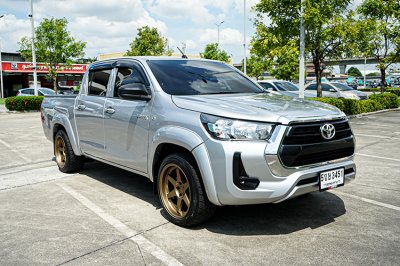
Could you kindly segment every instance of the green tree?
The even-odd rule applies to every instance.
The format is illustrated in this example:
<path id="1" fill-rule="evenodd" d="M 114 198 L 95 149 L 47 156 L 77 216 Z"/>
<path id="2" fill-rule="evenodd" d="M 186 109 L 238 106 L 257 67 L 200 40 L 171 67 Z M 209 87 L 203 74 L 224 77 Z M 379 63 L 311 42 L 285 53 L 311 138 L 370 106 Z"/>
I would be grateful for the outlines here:
<path id="1" fill-rule="evenodd" d="M 375 77 L 380 76 L 380 73 L 378 72 L 374 72 L 366 74 L 366 76 L 374 76 Z"/>
<path id="2" fill-rule="evenodd" d="M 347 73 L 350 76 L 356 77 L 360 77 L 363 76 L 359 69 L 355 67 L 350 67 Z"/>
<path id="3" fill-rule="evenodd" d="M 52 79 L 55 92 L 57 93 L 57 67 L 61 67 L 58 65 L 63 63 L 63 67 L 69 67 L 75 58 L 84 57 L 84 48 L 86 47 L 86 43 L 81 41 L 76 41 L 68 30 L 68 22 L 66 18 L 58 19 L 52 17 L 51 19 L 44 18 L 35 30 L 35 52 L 37 61 L 45 63 L 49 72 L 48 76 Z M 32 60 L 31 38 L 27 37 L 23 37 L 19 43 L 19 51 L 26 60 Z"/>
<path id="4" fill-rule="evenodd" d="M 220 46 L 216 43 L 210 43 L 212 44 L 207 44 L 205 48 L 203 53 L 199 53 L 201 57 L 206 59 L 217 60 L 225 62 L 228 62 L 230 58 L 229 57 L 226 51 L 223 50 L 218 47 Z"/>
<path id="5" fill-rule="evenodd" d="M 130 49 L 126 52 L 125 56 L 152 56 L 167 55 L 171 55 L 172 51 L 168 47 L 168 40 L 164 37 L 162 35 L 156 28 L 150 28 L 149 26 L 145 26 L 138 29 L 138 33 L 134 40 L 130 44 Z"/>
<path id="6" fill-rule="evenodd" d="M 268 62 L 263 58 L 261 58 L 256 55 L 251 55 L 246 61 L 246 67 L 247 75 L 252 76 L 250 77 L 255 77 L 256 79 L 264 73 L 268 68 Z"/>
<path id="7" fill-rule="evenodd" d="M 400 25 L 399 21 L 400 15 L 400 2 L 397 0 L 364 0 L 357 10 L 360 16 L 360 29 L 359 43 L 364 54 L 364 56 L 375 58 L 378 62 L 378 67 L 380 71 L 381 79 L 381 91 L 384 92 L 386 76 L 386 72 L 389 66 L 400 61 Z"/>
<path id="8" fill-rule="evenodd" d="M 340 58 L 352 54 L 355 48 L 352 40 L 354 28 L 353 12 L 349 8 L 350 0 L 305 0 L 303 8 L 304 10 L 303 14 L 305 30 L 306 53 L 306 57 L 311 60 L 314 66 L 318 90 L 318 97 L 322 96 L 321 85 L 321 80 L 325 60 L 331 58 Z M 264 51 L 276 50 L 271 54 L 271 52 L 263 53 L 275 63 L 271 65 L 284 65 L 284 72 L 297 72 L 296 64 L 298 64 L 299 29 L 300 19 L 299 13 L 301 4 L 301 0 L 289 0 L 285 1 L 277 0 L 262 0 L 254 7 L 257 13 L 255 37 L 253 39 L 253 50 L 258 50 L 262 47 Z M 267 26 L 263 22 L 264 17 L 268 17 L 271 21 Z M 286 52 L 291 48 L 294 53 Z M 262 50 L 257 52 L 262 55 Z"/>

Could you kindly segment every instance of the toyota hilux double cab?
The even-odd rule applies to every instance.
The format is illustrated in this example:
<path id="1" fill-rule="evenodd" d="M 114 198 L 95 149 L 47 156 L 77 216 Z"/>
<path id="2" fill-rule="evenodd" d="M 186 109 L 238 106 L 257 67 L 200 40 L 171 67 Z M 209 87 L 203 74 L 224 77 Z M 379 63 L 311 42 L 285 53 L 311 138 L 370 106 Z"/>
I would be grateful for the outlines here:
<path id="1" fill-rule="evenodd" d="M 46 96 L 42 104 L 41 115 L 45 135 L 53 143 L 56 162 L 61 172 L 75 172 L 81 170 L 87 157 L 146 177 L 151 180 L 169 220 L 180 226 L 191 226 L 205 221 L 212 216 L 216 206 L 276 203 L 315 191 L 323 191 L 341 186 L 355 178 L 356 169 L 354 159 L 355 139 L 345 114 L 336 108 L 327 104 L 279 95 L 267 91 L 232 66 L 218 61 L 185 59 L 166 57 L 126 57 L 96 62 L 90 65 L 83 78 L 79 95 L 63 96 Z"/>

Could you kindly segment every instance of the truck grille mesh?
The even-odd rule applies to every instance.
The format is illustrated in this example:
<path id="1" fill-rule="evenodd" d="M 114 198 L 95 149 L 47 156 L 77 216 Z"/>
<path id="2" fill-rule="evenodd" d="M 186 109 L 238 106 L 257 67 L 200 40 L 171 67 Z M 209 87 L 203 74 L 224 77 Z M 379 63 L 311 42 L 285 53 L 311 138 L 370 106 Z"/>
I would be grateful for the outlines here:
<path id="1" fill-rule="evenodd" d="M 279 150 L 279 156 L 284 166 L 293 167 L 314 164 L 338 159 L 350 156 L 354 154 L 354 139 L 348 122 L 342 119 L 342 120 L 316 122 L 295 124 L 290 126 L 286 133 Z M 320 131 L 320 127 L 326 123 L 334 125 L 336 133 L 332 139 L 328 140 L 323 138 Z"/>

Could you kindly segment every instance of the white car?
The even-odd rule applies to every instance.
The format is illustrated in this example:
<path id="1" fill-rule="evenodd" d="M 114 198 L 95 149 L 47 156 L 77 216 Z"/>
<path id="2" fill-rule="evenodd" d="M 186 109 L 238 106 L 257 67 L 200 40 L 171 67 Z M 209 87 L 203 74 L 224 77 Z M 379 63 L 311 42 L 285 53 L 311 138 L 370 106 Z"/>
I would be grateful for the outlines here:
<path id="1" fill-rule="evenodd" d="M 288 81 L 276 80 L 260 80 L 256 82 L 265 89 L 269 91 L 274 91 L 282 95 L 293 97 L 299 97 L 299 87 L 292 83 Z M 315 97 L 315 95 L 308 93 L 305 92 L 304 97 L 306 98 L 310 98 Z"/>
<path id="2" fill-rule="evenodd" d="M 322 84 L 321 82 L 322 96 L 325 97 L 336 98 L 340 98 L 360 100 L 364 100 L 368 98 L 368 96 L 365 92 L 358 91 L 347 85 L 339 82 L 330 82 L 332 83 L 323 82 Z M 306 92 L 310 94 L 313 94 L 315 98 L 317 94 L 317 85 L 316 83 L 312 83 L 306 86 Z"/>
<path id="3" fill-rule="evenodd" d="M 16 96 L 34 96 L 34 89 L 32 88 L 24 88 L 19 90 Z M 39 89 L 38 87 L 38 96 L 51 95 L 55 95 L 55 94 L 54 90 L 46 88 L 44 88 L 40 87 Z"/>

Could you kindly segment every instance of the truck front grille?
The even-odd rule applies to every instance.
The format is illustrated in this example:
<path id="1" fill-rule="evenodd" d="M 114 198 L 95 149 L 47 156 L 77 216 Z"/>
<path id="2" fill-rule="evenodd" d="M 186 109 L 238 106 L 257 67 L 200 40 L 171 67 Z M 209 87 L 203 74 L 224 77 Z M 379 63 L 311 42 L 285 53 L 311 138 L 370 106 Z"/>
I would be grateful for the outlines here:
<path id="1" fill-rule="evenodd" d="M 350 156 L 354 154 L 354 138 L 347 120 L 341 120 L 306 123 L 302 123 L 291 125 L 286 132 L 286 133 L 279 150 L 279 156 L 283 164 L 288 167 L 292 167 L 301 166 L 324 162 L 338 159 Z M 330 141 L 323 138 L 320 131 L 320 127 L 326 123 L 334 125 L 336 132 L 335 136 Z"/>

